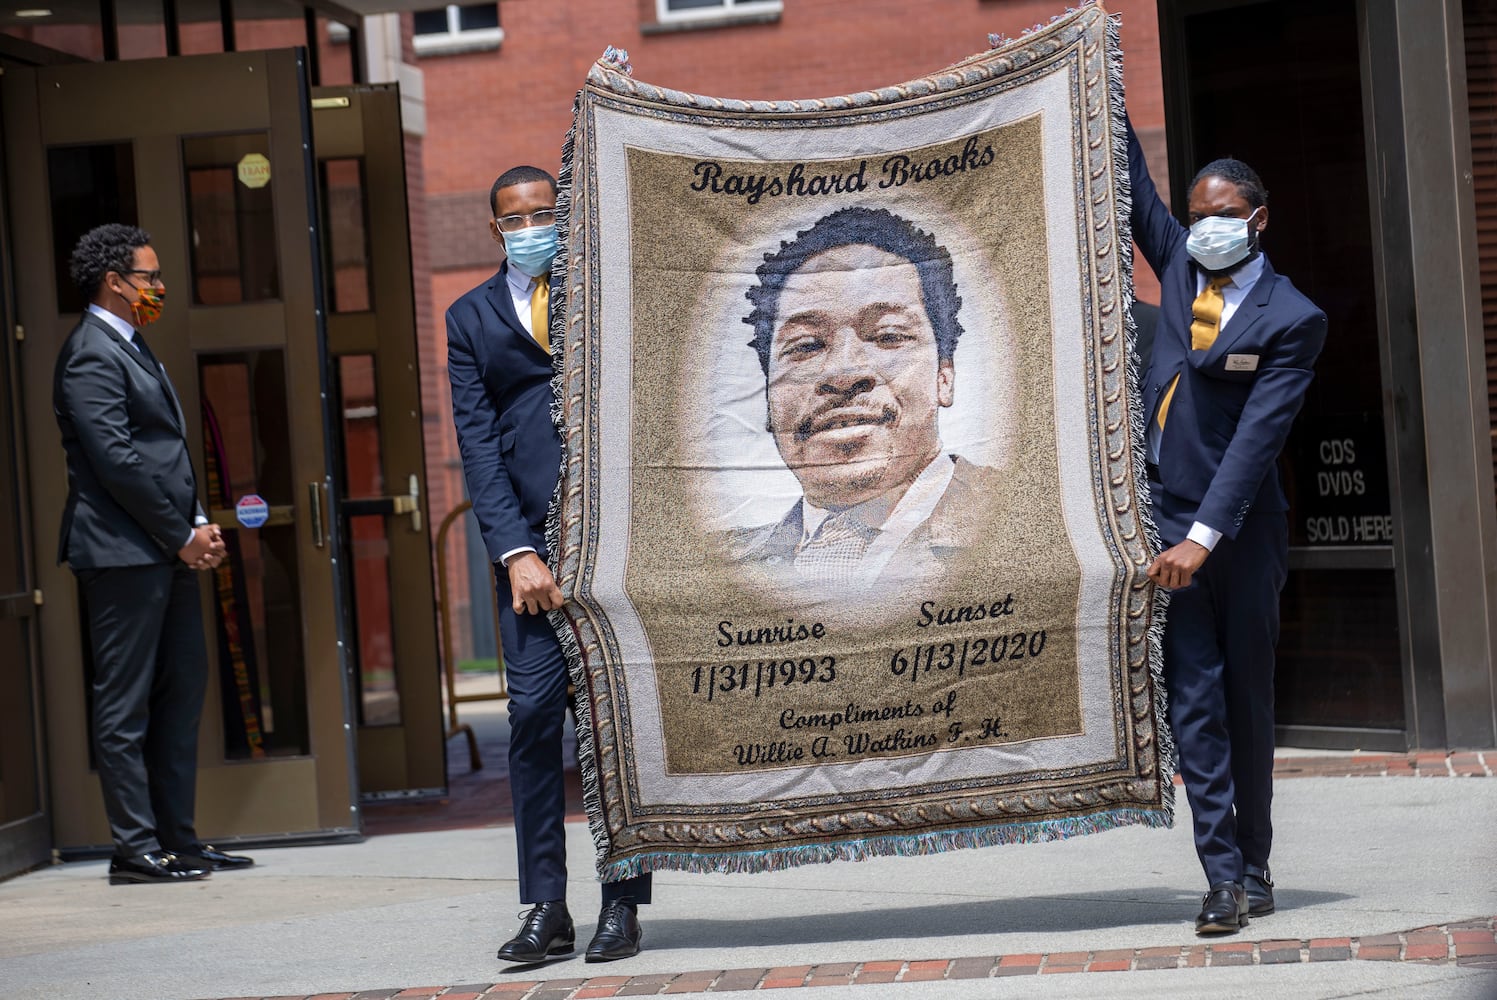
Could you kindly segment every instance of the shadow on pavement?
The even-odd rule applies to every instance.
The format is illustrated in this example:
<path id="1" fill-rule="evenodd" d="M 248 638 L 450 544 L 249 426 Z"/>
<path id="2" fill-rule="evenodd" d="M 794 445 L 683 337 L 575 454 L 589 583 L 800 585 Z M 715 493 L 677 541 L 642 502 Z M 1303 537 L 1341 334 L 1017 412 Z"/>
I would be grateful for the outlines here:
<path id="1" fill-rule="evenodd" d="M 894 937 L 913 939 L 959 937 L 973 934 L 1069 932 L 1083 930 L 1120 929 L 1171 921 L 1193 922 L 1201 891 L 1150 887 L 1071 895 L 1034 896 L 895 908 L 884 907 L 775 917 L 733 918 L 651 919 L 644 909 L 641 916 L 653 948 L 716 949 L 731 941 L 735 947 L 787 945 L 872 940 Z M 1341 902 L 1353 898 L 1344 893 L 1314 890 L 1292 890 L 1279 894 L 1279 911 Z M 1251 926 L 1264 927 L 1272 916 L 1255 920 Z M 834 894 L 826 894 L 828 904 L 835 904 Z"/>

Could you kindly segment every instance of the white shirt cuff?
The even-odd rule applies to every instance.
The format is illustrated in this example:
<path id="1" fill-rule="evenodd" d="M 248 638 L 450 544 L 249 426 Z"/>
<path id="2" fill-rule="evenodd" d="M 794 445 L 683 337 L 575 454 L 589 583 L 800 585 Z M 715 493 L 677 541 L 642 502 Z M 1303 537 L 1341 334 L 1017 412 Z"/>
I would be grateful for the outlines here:
<path id="1" fill-rule="evenodd" d="M 1193 541 L 1210 551 L 1214 550 L 1215 545 L 1222 539 L 1222 533 L 1198 521 L 1193 524 L 1187 536 L 1187 540 Z"/>
<path id="2" fill-rule="evenodd" d="M 189 533 L 187 537 L 179 548 L 184 548 L 191 544 L 194 540 L 196 535 L 196 528 L 194 527 Z"/>
<path id="3" fill-rule="evenodd" d="M 510 550 L 502 555 L 499 560 L 499 564 L 503 567 L 507 569 L 509 560 L 519 554 L 527 552 L 536 552 L 536 548 L 529 546 L 525 546 Z"/>

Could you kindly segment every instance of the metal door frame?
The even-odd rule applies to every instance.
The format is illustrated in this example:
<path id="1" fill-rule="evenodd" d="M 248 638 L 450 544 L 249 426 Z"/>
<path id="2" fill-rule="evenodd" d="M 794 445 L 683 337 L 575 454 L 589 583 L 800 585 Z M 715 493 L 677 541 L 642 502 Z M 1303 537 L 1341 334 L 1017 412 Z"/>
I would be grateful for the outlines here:
<path id="1" fill-rule="evenodd" d="M 358 726 L 359 784 L 365 800 L 391 794 L 403 797 L 445 795 L 447 783 L 436 617 L 421 393 L 400 97 L 396 84 L 315 87 L 312 92 L 314 149 L 317 161 L 357 158 L 363 162 L 371 310 L 355 313 L 328 312 L 328 396 L 336 401 L 334 365 L 343 354 L 373 354 L 378 360 L 376 372 L 385 492 L 405 495 L 383 498 L 392 571 L 403 565 L 399 602 L 392 601 L 390 612 L 402 722 L 398 725 Z M 342 414 L 329 414 L 329 432 L 336 438 Z M 350 665 L 350 696 L 358 689 Z M 405 484 L 413 477 L 418 487 L 410 492 Z M 340 495 L 338 507 L 354 499 Z M 351 595 L 345 611 L 352 616 Z M 345 580 L 353 570 L 345 565 Z"/>
<path id="2" fill-rule="evenodd" d="M 11 448 L 12 470 L 0 466 L 0 477 L 13 473 L 15 513 L 18 521 L 16 542 L 21 571 L 21 589 L 14 594 L 0 594 L 0 618 L 22 619 L 26 622 L 24 648 L 20 650 L 29 696 L 24 704 L 0 704 L 0 711 L 24 715 L 30 736 L 30 759 L 22 765 L 30 768 L 37 808 L 33 813 L 0 825 L 0 880 L 43 863 L 50 857 L 52 842 L 47 775 L 44 765 L 42 711 L 36 619 L 41 592 L 35 588 L 34 552 L 27 528 L 30 522 L 24 422 L 24 386 L 20 377 L 19 345 L 25 331 L 15 322 L 14 291 L 9 263 L 11 253 L 6 204 L 0 197 L 0 314 L 0 352 L 5 353 L 0 366 L 6 377 L 0 384 L 6 392 L 5 407 L 10 441 L 0 441 L 0 449 Z M 0 530 L 8 531 L 10 526 L 0 525 Z"/>
<path id="3" fill-rule="evenodd" d="M 131 141 L 137 166 L 139 215 L 165 265 L 169 286 L 182 290 L 169 302 L 158 347 L 189 415 L 189 442 L 199 476 L 203 476 L 196 352 L 271 347 L 283 350 L 287 369 L 316 386 L 299 392 L 288 382 L 288 418 L 294 426 L 322 423 L 321 454 L 310 477 L 321 491 L 332 488 L 328 422 L 320 386 L 327 384 L 315 178 L 311 172 L 309 91 L 304 50 L 294 49 L 108 63 L 87 63 L 8 72 L 3 79 L 12 232 L 28 234 L 32 267 L 52 269 L 52 229 L 45 177 L 47 147 Z M 298 575 L 301 585 L 309 755 L 248 762 L 225 761 L 216 704 L 217 670 L 213 671 L 200 739 L 198 822 L 203 834 L 222 842 L 352 839 L 361 835 L 338 607 L 342 601 L 336 532 L 326 542 L 319 559 L 308 558 L 311 512 L 303 508 L 298 519 Z M 181 142 L 185 136 L 258 131 L 271 134 L 271 164 L 282 189 L 275 201 L 277 253 L 282 260 L 280 300 L 241 307 L 249 316 L 221 313 L 222 328 L 192 314 L 221 307 L 192 307 Z M 96 778 L 89 768 L 76 591 L 70 571 L 43 560 L 36 577 L 48 603 L 39 618 L 43 669 L 49 771 L 56 840 L 65 856 L 97 854 L 110 842 Z M 34 537 L 41 544 L 56 536 L 65 478 L 47 391 L 26 399 Z M 58 316 L 50 276 L 17 311 L 34 334 L 22 355 L 21 377 L 29 386 L 50 386 L 55 353 L 72 322 Z M 93 115 L 89 95 L 126 90 L 164 113 L 145 125 L 119 113 Z M 285 331 L 276 345 L 255 335 L 271 328 Z M 212 602 L 205 599 L 205 628 L 212 629 Z M 209 641 L 210 663 L 216 664 L 217 645 Z M 68 91 L 84 94 L 68 106 Z M 11 261 L 18 274 L 28 261 Z"/>

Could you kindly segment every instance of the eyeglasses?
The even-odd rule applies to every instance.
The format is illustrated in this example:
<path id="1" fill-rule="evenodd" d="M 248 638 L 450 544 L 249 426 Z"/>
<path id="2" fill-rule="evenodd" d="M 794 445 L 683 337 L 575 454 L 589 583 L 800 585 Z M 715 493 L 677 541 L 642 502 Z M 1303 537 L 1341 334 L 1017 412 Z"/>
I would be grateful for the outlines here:
<path id="1" fill-rule="evenodd" d="M 540 227 L 553 225 L 556 221 L 556 211 L 552 209 L 541 209 L 527 215 L 523 214 L 508 215 L 494 219 L 501 232 L 512 233 L 531 226 Z"/>
<path id="2" fill-rule="evenodd" d="M 147 284 L 152 285 L 161 283 L 162 271 L 158 270 L 145 270 L 131 269 L 116 273 L 124 274 L 141 275 L 145 277 Z"/>

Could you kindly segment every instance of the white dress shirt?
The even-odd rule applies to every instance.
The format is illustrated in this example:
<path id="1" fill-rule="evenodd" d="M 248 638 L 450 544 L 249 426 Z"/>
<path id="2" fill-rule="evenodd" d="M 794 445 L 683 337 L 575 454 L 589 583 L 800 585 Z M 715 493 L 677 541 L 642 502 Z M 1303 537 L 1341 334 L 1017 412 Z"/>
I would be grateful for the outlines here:
<path id="1" fill-rule="evenodd" d="M 523 273 L 512 265 L 506 268 L 506 284 L 515 310 L 524 329 L 534 335 L 531 312 L 531 297 L 536 279 Z"/>

